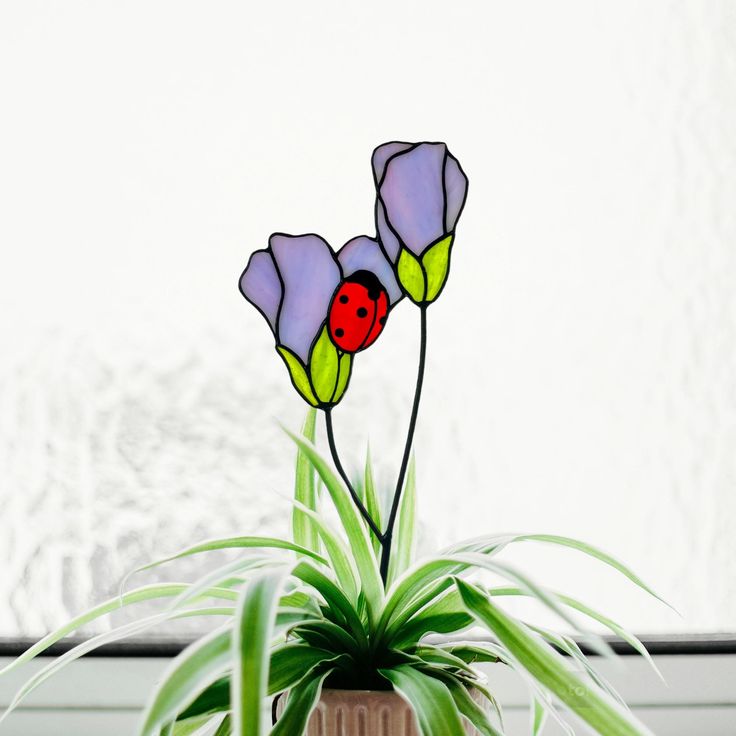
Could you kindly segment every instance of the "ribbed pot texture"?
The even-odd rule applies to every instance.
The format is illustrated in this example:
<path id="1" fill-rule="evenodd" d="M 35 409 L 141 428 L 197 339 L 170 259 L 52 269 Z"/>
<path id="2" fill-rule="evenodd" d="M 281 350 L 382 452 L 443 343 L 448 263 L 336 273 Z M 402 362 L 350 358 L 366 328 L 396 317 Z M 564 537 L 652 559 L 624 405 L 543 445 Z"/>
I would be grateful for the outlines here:
<path id="1" fill-rule="evenodd" d="M 307 736 L 420 736 L 412 710 L 402 698 L 393 691 L 365 691 L 324 689 L 319 703 L 309 722 Z M 281 715 L 286 704 L 284 698 L 279 698 L 276 709 L 277 718 Z M 470 691 L 473 698 L 483 706 L 487 704 L 478 691 Z M 471 736 L 482 736 L 475 728 L 466 724 L 466 735 Z"/>

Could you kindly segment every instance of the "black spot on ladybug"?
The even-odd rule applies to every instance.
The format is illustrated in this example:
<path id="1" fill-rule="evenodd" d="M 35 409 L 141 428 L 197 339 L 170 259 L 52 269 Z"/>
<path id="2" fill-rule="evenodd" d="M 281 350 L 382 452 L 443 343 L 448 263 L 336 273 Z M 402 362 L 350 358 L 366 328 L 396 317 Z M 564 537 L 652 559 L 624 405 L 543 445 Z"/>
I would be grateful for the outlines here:
<path id="1" fill-rule="evenodd" d="M 360 284 L 366 288 L 368 292 L 368 297 L 373 301 L 377 301 L 384 289 L 378 277 L 372 272 L 365 270 L 359 270 L 344 279 L 347 282 L 351 282 Z"/>
<path id="2" fill-rule="evenodd" d="M 368 312 L 366 308 L 365 307 L 361 307 L 357 309 L 356 313 L 359 318 L 364 318 L 367 316 Z"/>
<path id="3" fill-rule="evenodd" d="M 334 334 L 338 337 L 343 337 L 344 335 L 344 330 L 341 328 L 336 328 Z"/>
<path id="4" fill-rule="evenodd" d="M 379 322 L 382 326 L 386 324 L 387 318 L 386 316 L 382 316 L 379 320 Z"/>
<path id="5" fill-rule="evenodd" d="M 340 303 L 345 304 L 347 304 L 349 300 L 348 296 L 346 295 L 341 295 L 339 299 Z"/>

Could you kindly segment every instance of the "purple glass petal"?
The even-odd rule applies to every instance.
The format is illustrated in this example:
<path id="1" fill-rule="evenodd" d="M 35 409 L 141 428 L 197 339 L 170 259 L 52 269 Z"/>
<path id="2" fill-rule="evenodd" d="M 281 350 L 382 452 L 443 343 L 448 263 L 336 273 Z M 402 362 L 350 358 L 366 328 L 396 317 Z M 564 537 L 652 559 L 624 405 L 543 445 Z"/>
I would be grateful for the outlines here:
<path id="1" fill-rule="evenodd" d="M 461 168 L 458 161 L 448 151 L 445 166 L 445 188 L 447 201 L 445 227 L 446 232 L 452 232 L 455 228 L 458 219 L 464 205 L 467 194 L 468 180 Z"/>
<path id="2" fill-rule="evenodd" d="M 446 149 L 444 144 L 423 143 L 406 152 L 396 155 L 387 162 L 379 193 L 385 207 L 388 222 L 409 250 L 419 256 L 432 243 L 445 234 L 445 201 L 443 181 L 443 165 Z"/>
<path id="3" fill-rule="evenodd" d="M 313 234 L 297 236 L 274 234 L 270 240 L 270 247 L 274 255 L 275 262 L 284 284 L 284 298 L 278 320 L 277 335 L 280 343 L 294 352 L 306 363 L 311 345 L 326 318 L 331 298 L 341 279 L 340 270 L 332 249 L 321 237 Z"/>
<path id="4" fill-rule="evenodd" d="M 372 165 L 374 173 L 374 177 L 377 185 L 381 184 L 381 179 L 383 175 L 386 163 L 389 158 L 398 152 L 407 150 L 416 144 L 404 142 L 389 142 L 379 146 L 373 151 L 372 158 Z"/>
<path id="5" fill-rule="evenodd" d="M 250 302 L 264 315 L 275 334 L 278 309 L 282 294 L 281 284 L 270 250 L 260 250 L 253 253 L 246 268 L 241 276 L 239 285 L 241 293 Z"/>
<path id="6" fill-rule="evenodd" d="M 367 270 L 375 274 L 388 293 L 390 303 L 394 305 L 402 296 L 402 291 L 396 280 L 392 265 L 386 258 L 377 241 L 366 236 L 359 236 L 347 242 L 340 250 L 337 256 L 343 271 L 343 276 L 347 277 L 359 270 Z"/>
<path id="7" fill-rule="evenodd" d="M 400 243 L 392 231 L 387 225 L 386 218 L 385 208 L 380 198 L 376 199 L 376 221 L 377 233 L 387 257 L 395 263 L 398 257 L 400 249 Z"/>

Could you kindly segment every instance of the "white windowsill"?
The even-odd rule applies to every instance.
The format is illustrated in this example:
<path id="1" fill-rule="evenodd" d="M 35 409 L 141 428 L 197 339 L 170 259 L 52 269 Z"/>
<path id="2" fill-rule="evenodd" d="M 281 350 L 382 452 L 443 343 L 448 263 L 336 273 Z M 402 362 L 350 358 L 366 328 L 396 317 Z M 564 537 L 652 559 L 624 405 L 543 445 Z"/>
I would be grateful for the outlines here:
<path id="1" fill-rule="evenodd" d="M 78 661 L 44 684 L 0 728 L 1 736 L 130 736 L 135 733 L 141 711 L 155 682 L 171 660 L 165 658 L 94 657 Z M 664 686 L 642 659 L 631 656 L 621 657 L 618 662 L 600 662 L 600 669 L 618 689 L 631 706 L 656 734 L 666 736 L 732 736 L 736 731 L 736 654 L 718 655 L 674 655 L 655 658 L 667 682 Z M 524 687 L 516 677 L 505 668 L 492 665 L 485 669 L 493 688 L 505 709 L 508 736 L 528 734 L 527 704 Z M 0 680 L 0 708 L 4 709 L 19 686 L 33 672 L 50 660 L 43 658 Z M 545 733 L 551 736 L 562 733 L 552 722 Z M 9 662 L 7 658 L 0 658 L 0 668 Z"/>

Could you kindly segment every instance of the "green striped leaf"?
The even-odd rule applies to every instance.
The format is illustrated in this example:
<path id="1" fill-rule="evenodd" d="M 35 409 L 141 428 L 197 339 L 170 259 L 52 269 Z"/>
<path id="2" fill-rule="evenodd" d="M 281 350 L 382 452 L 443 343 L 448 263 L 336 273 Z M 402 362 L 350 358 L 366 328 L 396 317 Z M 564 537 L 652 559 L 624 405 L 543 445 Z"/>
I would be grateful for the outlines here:
<path id="1" fill-rule="evenodd" d="M 532 724 L 531 725 L 531 732 L 532 736 L 539 736 L 543 731 L 547 716 L 546 710 L 536 698 L 533 698 L 532 702 L 531 715 Z"/>
<path id="2" fill-rule="evenodd" d="M 371 458 L 370 447 L 368 447 L 366 453 L 366 458 L 363 481 L 363 493 L 365 506 L 370 516 L 374 521 L 379 529 L 383 529 L 382 516 L 382 506 L 376 490 Z M 374 534 L 369 534 L 376 558 L 379 559 L 383 548 L 381 542 Z"/>
<path id="3" fill-rule="evenodd" d="M 213 735 L 214 736 L 231 736 L 233 732 L 232 718 L 229 713 L 223 720 Z"/>
<path id="4" fill-rule="evenodd" d="M 302 643 L 280 645 L 272 650 L 270 657 L 268 695 L 272 696 L 286 691 L 298 682 L 308 670 L 318 664 L 334 658 L 334 653 L 314 648 Z M 231 703 L 231 692 L 230 675 L 228 674 L 209 685 L 179 716 L 180 720 L 192 719 L 199 716 L 208 715 L 229 711 Z"/>
<path id="5" fill-rule="evenodd" d="M 140 732 L 142 736 L 153 736 L 162 725 L 175 719 L 177 714 L 188 705 L 215 679 L 219 676 L 228 665 L 230 660 L 231 634 L 229 629 L 224 630 L 220 629 L 209 634 L 188 647 L 173 660 L 163 677 L 144 714 L 144 720 Z"/>
<path id="6" fill-rule="evenodd" d="M 375 637 L 380 641 L 386 638 L 389 642 L 400 629 L 400 623 L 392 620 L 401 614 L 401 609 L 428 585 L 439 576 L 455 575 L 477 568 L 498 574 L 526 589 L 535 598 L 555 613 L 565 622 L 586 637 L 586 643 L 604 656 L 611 655 L 611 649 L 600 637 L 581 628 L 580 624 L 573 618 L 567 612 L 549 591 L 539 586 L 530 578 L 508 564 L 495 561 L 484 554 L 469 552 L 434 558 L 416 567 L 400 578 L 390 592 Z"/>
<path id="7" fill-rule="evenodd" d="M 567 655 L 578 664 L 595 684 L 623 706 L 627 707 L 623 699 L 613 687 L 595 668 L 574 640 L 570 637 L 542 627 L 525 622 L 524 624 L 528 630 L 535 633 L 559 650 Z"/>
<path id="8" fill-rule="evenodd" d="M 315 470 L 302 450 L 298 447 L 296 461 L 295 484 L 295 500 L 308 509 L 317 511 L 317 500 L 315 476 Z M 300 546 L 319 553 L 319 536 L 311 520 L 300 508 L 295 507 L 292 512 L 292 525 L 294 542 Z M 312 408 L 308 412 L 302 430 L 302 435 L 311 442 L 315 442 L 317 410 Z"/>
<path id="9" fill-rule="evenodd" d="M 334 653 L 312 647 L 302 643 L 284 644 L 272 651 L 270 662 L 268 696 L 275 695 L 286 691 L 298 682 L 306 672 L 316 665 L 334 658 Z"/>
<path id="10" fill-rule="evenodd" d="M 352 554 L 342 539 L 322 518 L 319 514 L 294 501 L 294 505 L 299 509 L 303 516 L 310 520 L 312 528 L 316 530 L 325 547 L 338 581 L 342 589 L 354 605 L 358 598 L 358 587 Z"/>
<path id="11" fill-rule="evenodd" d="M 462 658 L 458 657 L 445 648 L 428 643 L 423 643 L 413 649 L 414 655 L 420 659 L 425 663 L 432 665 L 439 665 L 444 669 L 461 671 L 474 678 L 477 674 Z"/>
<path id="12" fill-rule="evenodd" d="M 160 731 L 161 736 L 191 736 L 200 732 L 209 723 L 214 720 L 214 716 L 208 715 L 189 719 L 185 721 L 179 720 L 171 724 Z"/>
<path id="13" fill-rule="evenodd" d="M 249 576 L 244 573 L 257 574 L 265 567 L 271 567 L 278 564 L 283 564 L 284 561 L 260 556 L 261 557 L 248 557 L 237 559 L 215 569 L 190 585 L 171 603 L 170 610 L 177 610 L 190 603 L 202 595 L 203 591 L 221 587 L 234 576 L 240 578 Z"/>
<path id="14" fill-rule="evenodd" d="M 363 520 L 351 497 L 340 481 L 330 468 L 327 462 L 310 442 L 286 430 L 285 431 L 305 454 L 313 465 L 322 479 L 337 511 L 351 547 L 362 586 L 362 590 L 365 596 L 369 619 L 372 623 L 376 620 L 383 601 L 383 586 L 378 567 Z"/>
<path id="15" fill-rule="evenodd" d="M 442 676 L 441 678 L 448 688 L 455 704 L 459 712 L 480 732 L 481 736 L 503 736 L 502 732 L 495 728 L 489 719 L 489 715 L 471 696 L 466 686 L 453 677 L 449 676 Z"/>
<path id="16" fill-rule="evenodd" d="M 134 621 L 90 638 L 69 650 L 59 657 L 53 659 L 27 680 L 16 694 L 6 710 L 0 716 L 0 723 L 27 697 L 40 685 L 69 664 L 101 646 L 133 636 L 138 635 L 151 628 L 172 619 L 198 616 L 231 615 L 233 609 L 229 608 L 209 608 L 189 610 L 178 612 L 165 612 Z"/>
<path id="17" fill-rule="evenodd" d="M 279 598 L 288 571 L 283 568 L 268 571 L 253 579 L 248 585 L 239 602 L 232 641 L 232 652 L 233 676 L 231 680 L 231 701 L 233 708 L 234 733 L 238 736 L 263 736 L 263 704 L 268 691 L 268 678 L 271 642 L 274 630 Z"/>
<path id="18" fill-rule="evenodd" d="M 167 563 L 201 553 L 229 549 L 281 549 L 295 552 L 300 555 L 308 556 L 324 565 L 328 564 L 326 559 L 319 554 L 300 545 L 278 538 L 254 536 L 242 536 L 210 540 L 185 549 L 170 556 L 142 566 L 129 573 L 124 580 L 121 587 L 124 587 L 128 579 L 137 573 L 152 569 Z"/>
<path id="19" fill-rule="evenodd" d="M 465 732 L 457 709 L 448 688 L 440 681 L 416 669 L 410 665 L 400 665 L 391 669 L 381 669 L 380 673 L 390 681 L 396 690 L 411 706 L 414 711 L 422 736 L 465 736 Z"/>
<path id="20" fill-rule="evenodd" d="M 186 708 L 181 711 L 177 718 L 179 720 L 187 720 L 206 715 L 210 715 L 230 710 L 230 676 L 226 675 L 209 684 Z"/>
<path id="21" fill-rule="evenodd" d="M 561 593 L 554 593 L 555 597 L 563 604 L 598 622 L 607 628 L 614 634 L 626 642 L 639 654 L 644 657 L 658 677 L 664 684 L 664 678 L 643 643 L 632 633 L 622 626 L 606 616 L 576 599 Z M 488 589 L 490 596 L 499 596 L 512 595 L 529 596 L 528 592 L 518 588 L 501 587 Z"/>
<path id="22" fill-rule="evenodd" d="M 636 585 L 669 607 L 674 608 L 659 595 L 626 565 L 607 553 L 591 545 L 576 539 L 557 535 L 539 534 L 524 534 L 522 535 L 508 535 L 504 538 L 498 535 L 490 535 L 486 537 L 479 537 L 453 546 L 449 551 L 462 551 L 463 547 L 467 548 L 471 545 L 476 546 L 486 541 L 495 548 L 501 539 L 505 539 L 503 546 L 513 543 L 528 541 L 538 542 L 571 548 L 581 552 L 608 565 L 622 574 Z"/>
<path id="23" fill-rule="evenodd" d="M 492 603 L 485 593 L 476 587 L 458 579 L 456 583 L 466 606 L 479 622 L 486 626 L 511 653 L 518 664 L 535 680 L 555 697 L 562 702 L 602 736 L 638 736 L 651 733 L 644 725 L 606 694 L 589 685 L 576 674 L 570 671 L 564 658 L 525 630 L 523 626 Z"/>
<path id="24" fill-rule="evenodd" d="M 271 731 L 271 736 L 302 736 L 305 732 L 310 717 L 319 699 L 324 681 L 335 668 L 326 664 L 313 667 L 289 692 L 286 702 L 286 707 Z"/>
<path id="25" fill-rule="evenodd" d="M 408 569 L 412 563 L 415 549 L 416 513 L 416 469 L 415 458 L 413 453 L 408 468 L 404 490 L 401 499 L 396 533 L 394 537 L 389 567 L 388 581 L 389 585 Z"/>
<path id="26" fill-rule="evenodd" d="M 294 577 L 309 585 L 322 595 L 332 612 L 338 616 L 340 622 L 345 624 L 358 642 L 363 646 L 367 645 L 367 637 L 364 626 L 355 609 L 344 594 L 335 583 L 308 561 L 304 560 L 296 565 L 292 573 Z"/>
<path id="27" fill-rule="evenodd" d="M 307 621 L 292 628 L 291 633 L 299 637 L 314 647 L 331 651 L 335 653 L 347 653 L 352 655 L 359 661 L 364 658 L 367 648 L 364 642 L 359 643 L 345 628 L 331 621 L 322 620 L 320 621 Z"/>
<path id="28" fill-rule="evenodd" d="M 0 676 L 6 674 L 42 653 L 54 644 L 78 629 L 92 622 L 124 607 L 142 602 L 156 599 L 176 597 L 187 590 L 189 585 L 180 583 L 164 583 L 166 584 L 144 586 L 107 600 L 88 611 L 72 619 L 68 623 L 42 638 L 0 671 Z"/>

